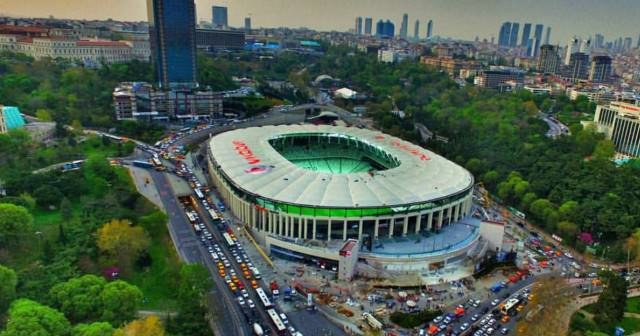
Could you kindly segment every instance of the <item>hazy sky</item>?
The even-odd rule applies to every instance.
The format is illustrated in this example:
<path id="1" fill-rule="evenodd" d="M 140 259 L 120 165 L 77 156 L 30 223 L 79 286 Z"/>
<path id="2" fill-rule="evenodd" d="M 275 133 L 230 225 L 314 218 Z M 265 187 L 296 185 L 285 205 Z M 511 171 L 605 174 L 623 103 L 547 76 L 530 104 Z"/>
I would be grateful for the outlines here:
<path id="1" fill-rule="evenodd" d="M 633 36 L 635 46 L 640 30 L 640 0 L 217 0 L 196 0 L 199 20 L 211 20 L 211 4 L 228 5 L 230 26 L 242 26 L 244 16 L 251 16 L 253 27 L 266 27 L 283 26 L 298 27 L 303 26 L 323 30 L 346 30 L 353 27 L 356 16 L 373 17 L 374 23 L 381 18 L 393 20 L 398 31 L 403 12 L 409 14 L 409 31 L 412 35 L 415 20 L 434 19 L 434 33 L 438 35 L 469 39 L 496 36 L 501 21 L 520 21 L 520 33 L 524 22 L 541 23 L 552 27 L 552 42 L 564 44 L 573 35 L 589 36 L 597 32 L 603 32 L 607 41 L 622 36 Z M 146 0 L 0 0 L 0 15 L 31 16 L 44 17 L 50 15 L 61 18 L 76 18 L 99 19 L 110 18 L 122 20 L 146 20 Z M 425 33 L 426 25 L 421 22 L 421 35 Z"/>

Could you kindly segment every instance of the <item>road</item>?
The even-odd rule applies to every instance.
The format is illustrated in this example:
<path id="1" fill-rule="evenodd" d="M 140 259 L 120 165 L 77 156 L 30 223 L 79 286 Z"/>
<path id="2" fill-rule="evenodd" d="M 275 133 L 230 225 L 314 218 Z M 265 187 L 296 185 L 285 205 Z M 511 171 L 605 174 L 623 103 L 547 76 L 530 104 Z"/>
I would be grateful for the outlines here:
<path id="1" fill-rule="evenodd" d="M 540 113 L 540 118 L 547 123 L 549 129 L 546 134 L 547 137 L 552 138 L 557 138 L 562 135 L 566 135 L 570 134 L 568 127 L 560 122 L 556 119 L 545 114 Z"/>

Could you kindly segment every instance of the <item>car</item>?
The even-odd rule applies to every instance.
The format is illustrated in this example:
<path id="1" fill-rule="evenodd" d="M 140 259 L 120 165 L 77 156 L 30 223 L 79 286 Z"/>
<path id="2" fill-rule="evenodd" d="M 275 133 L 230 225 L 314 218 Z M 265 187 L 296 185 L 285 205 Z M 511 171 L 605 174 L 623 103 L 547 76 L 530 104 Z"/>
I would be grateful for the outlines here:
<path id="1" fill-rule="evenodd" d="M 503 335 L 507 335 L 509 333 L 509 329 L 504 327 L 500 329 L 500 333 Z"/>
<path id="2" fill-rule="evenodd" d="M 501 320 L 502 323 L 507 323 L 510 319 L 509 315 L 504 315 Z"/>
<path id="3" fill-rule="evenodd" d="M 279 315 L 281 320 L 283 323 L 283 324 L 287 325 L 289 322 L 287 317 L 284 313 L 280 313 Z"/>
<path id="4" fill-rule="evenodd" d="M 488 328 L 486 332 L 487 335 L 490 335 L 494 333 L 492 332 L 496 331 L 492 328 Z"/>
<path id="5" fill-rule="evenodd" d="M 256 280 L 251 280 L 251 287 L 255 289 L 258 287 L 258 284 Z"/>
<path id="6" fill-rule="evenodd" d="M 495 299 L 491 301 L 491 305 L 494 306 L 499 305 L 497 304 L 501 301 L 499 299 Z"/>
<path id="7" fill-rule="evenodd" d="M 480 316 L 479 314 L 475 314 L 471 317 L 471 321 L 475 321 L 474 322 L 478 320 Z"/>
<path id="8" fill-rule="evenodd" d="M 439 316 L 435 318 L 434 318 L 432 322 L 435 324 L 437 324 L 443 320 L 444 318 L 443 316 Z"/>
<path id="9" fill-rule="evenodd" d="M 447 316 L 446 316 L 443 321 L 443 323 L 449 325 L 447 324 L 451 323 L 452 319 L 451 317 Z"/>
<path id="10" fill-rule="evenodd" d="M 481 301 L 477 299 L 476 299 L 472 305 L 477 308 L 481 303 Z"/>
<path id="11" fill-rule="evenodd" d="M 521 312 L 524 308 L 524 306 L 525 305 L 521 304 L 517 306 L 516 309 L 517 312 Z"/>
<path id="12" fill-rule="evenodd" d="M 464 330 L 468 329 L 469 325 L 470 324 L 466 322 L 464 323 L 460 326 L 460 330 L 462 331 L 466 331 Z"/>
<path id="13" fill-rule="evenodd" d="M 242 296 L 238 296 L 237 299 L 238 303 L 242 306 L 245 305 L 245 301 L 243 297 Z"/>
<path id="14" fill-rule="evenodd" d="M 241 289 L 241 293 L 244 298 L 248 298 L 249 296 L 249 295 L 246 289 L 242 288 L 244 289 Z"/>
<path id="15" fill-rule="evenodd" d="M 566 257 L 570 259 L 573 259 L 572 253 L 571 255 L 569 252 L 566 252 L 564 253 L 565 257 Z"/>

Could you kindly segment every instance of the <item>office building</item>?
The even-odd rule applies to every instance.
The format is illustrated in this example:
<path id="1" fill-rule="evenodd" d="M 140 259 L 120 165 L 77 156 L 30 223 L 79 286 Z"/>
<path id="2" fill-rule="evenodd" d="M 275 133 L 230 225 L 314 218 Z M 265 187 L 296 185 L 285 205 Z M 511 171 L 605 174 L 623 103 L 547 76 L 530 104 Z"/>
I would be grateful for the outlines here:
<path id="1" fill-rule="evenodd" d="M 636 45 L 636 48 L 640 49 L 640 35 L 639 33 Z"/>
<path id="2" fill-rule="evenodd" d="M 364 34 L 368 36 L 370 36 L 372 33 L 372 19 L 371 17 L 367 17 L 366 19 L 365 17 L 364 28 Z"/>
<path id="3" fill-rule="evenodd" d="M 227 29 L 228 27 L 228 11 L 227 7 L 223 6 L 212 6 L 212 21 L 214 28 L 219 29 Z"/>
<path id="4" fill-rule="evenodd" d="M 6 133 L 11 130 L 16 129 L 23 128 L 25 125 L 25 121 L 22 116 L 18 108 L 11 106 L 4 106 L 0 105 L 0 134 Z"/>
<path id="5" fill-rule="evenodd" d="M 117 86 L 112 94 L 115 112 L 117 120 L 138 120 L 155 121 L 178 120 L 190 120 L 209 119 L 221 117 L 223 112 L 222 105 L 222 94 L 208 90 L 199 90 L 191 88 L 173 88 L 169 90 L 157 89 L 148 83 L 140 82 L 124 82 Z"/>
<path id="6" fill-rule="evenodd" d="M 624 40 L 622 50 L 626 52 L 631 51 L 633 42 L 631 37 L 626 37 Z"/>
<path id="7" fill-rule="evenodd" d="M 585 39 L 581 41 L 579 48 L 579 52 L 589 55 L 590 55 L 591 47 L 591 39 Z"/>
<path id="8" fill-rule="evenodd" d="M 428 39 L 432 37 L 433 35 L 433 20 L 429 20 L 427 24 L 427 33 L 426 38 Z"/>
<path id="9" fill-rule="evenodd" d="M 550 26 L 547 26 L 544 42 L 544 44 L 550 44 L 551 28 Z"/>
<path id="10" fill-rule="evenodd" d="M 395 26 L 390 20 L 386 20 L 383 25 L 382 36 L 383 37 L 393 38 L 395 35 Z"/>
<path id="11" fill-rule="evenodd" d="M 152 53 L 152 60 L 156 73 L 156 80 L 160 87 L 167 88 L 171 86 L 196 86 L 196 56 L 195 29 L 196 21 L 194 0 L 148 0 L 149 30 Z"/>
<path id="12" fill-rule="evenodd" d="M 416 20 L 414 26 L 414 40 L 418 41 L 420 39 L 419 32 L 419 24 L 420 24 L 419 20 Z"/>
<path id="13" fill-rule="evenodd" d="M 542 24 L 536 24 L 535 27 L 534 34 L 534 38 L 535 40 L 533 44 L 534 54 L 533 56 L 536 57 L 538 56 L 539 50 L 543 40 L 543 36 L 542 36 L 544 28 Z"/>
<path id="14" fill-rule="evenodd" d="M 527 47 L 529 44 L 531 29 L 532 26 L 531 23 L 525 23 L 523 27 L 523 29 L 520 46 L 525 47 Z"/>
<path id="15" fill-rule="evenodd" d="M 400 38 L 405 39 L 407 39 L 408 33 L 408 14 L 404 13 L 403 16 L 401 24 L 400 33 Z"/>
<path id="16" fill-rule="evenodd" d="M 376 36 L 378 37 L 382 37 L 384 32 L 384 22 L 383 20 L 379 20 L 376 25 Z"/>
<path id="17" fill-rule="evenodd" d="M 612 70 L 612 59 L 608 56 L 596 56 L 592 58 L 589 74 L 589 80 L 595 83 L 605 83 L 609 81 L 611 76 Z"/>
<path id="18" fill-rule="evenodd" d="M 565 77 L 572 81 L 585 80 L 588 78 L 589 70 L 590 66 L 589 61 L 589 55 L 582 52 L 577 52 L 570 55 L 570 61 L 565 73 Z"/>
<path id="19" fill-rule="evenodd" d="M 498 45 L 501 47 L 508 47 L 510 44 L 510 37 L 512 26 L 511 22 L 504 22 L 501 26 L 498 36 Z"/>
<path id="20" fill-rule="evenodd" d="M 560 66 L 560 59 L 558 54 L 558 50 L 557 46 L 546 44 L 541 46 L 541 49 L 539 54 L 537 67 L 537 71 L 544 74 L 557 74 Z"/>
<path id="21" fill-rule="evenodd" d="M 362 35 L 362 31 L 363 21 L 362 17 L 356 17 L 355 24 L 355 34 L 358 35 Z"/>
<path id="22" fill-rule="evenodd" d="M 598 131 L 605 134 L 607 138 L 615 144 L 616 151 L 621 154 L 636 157 L 640 157 L 640 107 L 632 104 L 614 101 L 606 105 L 597 105 L 594 121 Z"/>
<path id="23" fill-rule="evenodd" d="M 519 69 L 504 67 L 491 67 L 490 69 L 481 71 L 474 79 L 474 84 L 478 86 L 487 88 L 498 89 L 501 91 L 510 91 L 523 86 L 525 72 Z"/>
<path id="24" fill-rule="evenodd" d="M 580 39 L 574 36 L 574 37 L 569 40 L 566 47 L 565 52 L 564 63 L 565 65 L 569 65 L 571 55 L 574 53 L 579 52 L 580 46 Z"/>
<path id="25" fill-rule="evenodd" d="M 594 46 L 596 49 L 600 49 L 604 48 L 604 37 L 602 34 L 596 33 L 595 35 L 594 42 Z"/>
<path id="26" fill-rule="evenodd" d="M 245 32 L 238 30 L 229 30 L 207 29 L 196 29 L 196 45 L 197 49 L 209 51 L 224 49 L 239 50 L 244 48 L 245 44 Z"/>
<path id="27" fill-rule="evenodd" d="M 512 23 L 509 39 L 509 46 L 512 47 L 516 47 L 517 45 L 518 36 L 519 32 L 519 23 L 514 23 L 516 22 Z"/>
<path id="28" fill-rule="evenodd" d="M 244 30 L 247 32 L 251 31 L 252 27 L 251 22 L 251 17 L 245 17 L 244 22 Z"/>

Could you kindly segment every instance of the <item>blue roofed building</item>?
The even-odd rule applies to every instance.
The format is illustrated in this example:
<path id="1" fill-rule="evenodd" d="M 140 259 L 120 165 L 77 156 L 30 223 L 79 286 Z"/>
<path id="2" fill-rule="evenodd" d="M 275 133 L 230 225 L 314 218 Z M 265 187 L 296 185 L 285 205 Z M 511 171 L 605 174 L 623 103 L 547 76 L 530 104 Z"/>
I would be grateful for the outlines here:
<path id="1" fill-rule="evenodd" d="M 17 107 L 9 106 L 0 106 L 0 133 L 5 133 L 13 129 L 23 128 L 25 124 L 25 121 Z"/>

